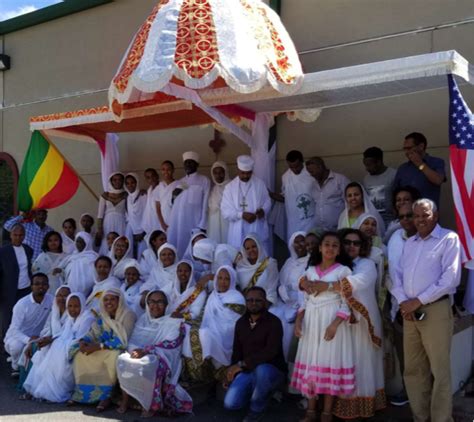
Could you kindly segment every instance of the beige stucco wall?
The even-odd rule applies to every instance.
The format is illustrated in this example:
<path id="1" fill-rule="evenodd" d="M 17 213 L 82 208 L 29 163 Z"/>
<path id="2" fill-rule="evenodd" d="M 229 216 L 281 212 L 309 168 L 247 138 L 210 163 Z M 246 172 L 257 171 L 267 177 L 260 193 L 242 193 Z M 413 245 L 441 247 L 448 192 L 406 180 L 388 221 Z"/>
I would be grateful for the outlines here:
<path id="1" fill-rule="evenodd" d="M 106 89 L 133 35 L 154 4 L 156 0 L 117 0 L 109 4 L 3 36 L 4 51 L 12 57 L 12 69 L 0 75 L 0 100 L 3 92 L 4 109 L 0 111 L 0 147 L 14 156 L 20 167 L 29 142 L 28 118 L 32 116 L 106 104 Z M 361 159 L 362 150 L 373 145 L 380 145 L 386 152 L 386 163 L 395 167 L 404 160 L 401 150 L 403 135 L 414 130 L 424 132 L 428 137 L 431 154 L 447 158 L 447 89 L 323 110 L 320 118 L 314 124 L 292 123 L 281 116 L 278 120 L 278 175 L 284 170 L 284 156 L 289 149 L 301 149 L 305 156 L 318 155 L 325 157 L 330 167 L 359 181 L 364 175 Z M 469 0 L 282 0 L 282 18 L 300 51 L 460 20 L 474 15 L 474 2 Z M 474 24 L 462 26 L 327 50 L 302 56 L 302 62 L 307 72 L 455 48 L 474 63 L 473 39 Z M 124 171 L 141 171 L 148 166 L 157 166 L 163 159 L 170 159 L 179 164 L 181 153 L 190 147 L 201 152 L 203 171 L 207 171 L 216 157 L 207 145 L 213 134 L 211 129 L 193 129 L 122 135 L 120 144 L 121 166 Z M 56 144 L 95 191 L 100 192 L 99 155 L 94 145 L 55 139 Z M 84 211 L 96 210 L 96 203 L 82 186 L 76 197 L 64 206 L 50 212 L 50 221 L 56 226 L 67 216 L 77 217 Z M 247 149 L 240 141 L 230 136 L 225 136 L 227 143 L 219 158 L 231 162 Z M 443 187 L 442 217 L 447 224 L 453 226 L 449 183 Z M 474 88 L 465 86 L 462 90 L 468 102 L 474 105 Z M 99 91 L 94 94 L 75 96 L 83 91 Z"/>

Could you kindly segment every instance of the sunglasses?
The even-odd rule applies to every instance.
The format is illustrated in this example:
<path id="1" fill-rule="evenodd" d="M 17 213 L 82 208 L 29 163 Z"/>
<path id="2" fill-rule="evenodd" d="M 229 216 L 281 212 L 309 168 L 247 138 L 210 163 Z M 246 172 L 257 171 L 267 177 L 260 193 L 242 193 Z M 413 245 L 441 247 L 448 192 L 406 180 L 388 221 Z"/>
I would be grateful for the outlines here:
<path id="1" fill-rule="evenodd" d="M 406 218 L 407 219 L 413 218 L 413 213 L 408 213 L 406 214 L 400 214 L 399 216 L 399 220 L 402 220 Z"/>
<path id="2" fill-rule="evenodd" d="M 343 243 L 345 246 L 349 246 L 354 245 L 352 246 L 360 247 L 362 245 L 362 241 L 358 240 L 343 239 Z"/>
<path id="3" fill-rule="evenodd" d="M 262 299 L 247 298 L 246 301 L 246 302 L 251 303 L 262 303 L 265 301 Z"/>

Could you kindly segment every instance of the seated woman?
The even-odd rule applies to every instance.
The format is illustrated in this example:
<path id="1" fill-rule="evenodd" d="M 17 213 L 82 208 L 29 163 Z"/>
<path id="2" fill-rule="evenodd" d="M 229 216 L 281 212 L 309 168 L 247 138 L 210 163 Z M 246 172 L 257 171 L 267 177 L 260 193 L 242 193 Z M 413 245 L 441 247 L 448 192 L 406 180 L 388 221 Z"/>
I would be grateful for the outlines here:
<path id="1" fill-rule="evenodd" d="M 43 252 L 39 254 L 35 261 L 33 262 L 31 270 L 33 274 L 40 272 L 46 274 L 49 280 L 49 288 L 48 293 L 52 294 L 64 283 L 60 275 L 61 273 L 60 267 L 66 255 L 63 251 L 62 243 L 63 244 L 61 235 L 57 232 L 51 231 L 44 236 L 42 247 Z"/>
<path id="2" fill-rule="evenodd" d="M 142 407 L 142 417 L 153 417 L 157 411 L 165 414 L 184 413 L 190 413 L 192 409 L 192 399 L 184 389 L 178 383 L 181 372 L 181 350 L 185 333 L 184 322 L 165 314 L 168 306 L 168 299 L 162 291 L 150 291 L 146 297 L 146 313 L 137 321 L 128 345 L 127 352 L 120 355 L 117 361 L 117 370 L 119 382 L 122 390 L 122 400 L 118 409 L 118 413 L 125 413 L 129 405 L 129 395 L 137 400 Z"/>
<path id="3" fill-rule="evenodd" d="M 125 235 L 126 223 L 125 213 L 126 215 L 127 194 L 124 189 L 124 175 L 118 171 L 110 175 L 107 191 L 102 193 L 99 201 L 97 234 L 98 238 L 102 239 L 102 244 L 99 252 L 103 255 L 107 255 L 107 248 L 105 235 L 111 232 L 115 232 L 119 235 Z"/>
<path id="4" fill-rule="evenodd" d="M 385 226 L 382 218 L 371 201 L 370 198 L 364 188 L 358 182 L 350 182 L 345 189 L 345 208 L 340 215 L 338 223 L 338 229 L 349 228 L 355 228 L 355 223 L 360 216 L 365 213 L 369 213 L 376 217 L 380 232 L 385 233 Z"/>
<path id="5" fill-rule="evenodd" d="M 120 289 L 121 285 L 119 280 L 111 274 L 112 264 L 112 260 L 106 256 L 99 256 L 95 262 L 94 267 L 95 265 L 96 276 L 94 280 L 94 286 L 92 291 L 88 297 L 86 303 L 87 308 L 98 312 L 99 308 L 100 300 L 104 292 L 110 288 L 115 288 Z"/>
<path id="6" fill-rule="evenodd" d="M 110 404 L 112 391 L 117 382 L 116 367 L 116 361 L 118 357 L 127 347 L 129 338 L 132 332 L 136 318 L 135 314 L 126 305 L 121 289 L 113 288 L 105 291 L 101 298 L 99 312 L 88 333 L 77 342 L 73 344 L 69 352 L 70 359 L 73 359 L 73 370 L 75 381 L 75 386 L 71 401 L 82 403 L 99 403 L 96 409 L 100 412 L 106 409 Z"/>
<path id="7" fill-rule="evenodd" d="M 300 231 L 293 234 L 288 243 L 288 247 L 290 251 L 290 258 L 287 259 L 280 272 L 280 285 L 278 289 L 279 299 L 276 305 L 270 308 L 270 312 L 279 317 L 282 322 L 283 328 L 283 351 L 286 360 L 288 360 L 288 354 L 294 331 L 294 324 L 299 307 L 303 304 L 303 296 L 299 289 L 299 280 L 305 273 L 308 263 L 309 256 L 307 252 L 305 240 L 306 233 Z"/>
<path id="8" fill-rule="evenodd" d="M 125 281 L 121 284 L 120 288 L 125 298 L 128 307 L 138 314 L 136 316 L 141 316 L 143 312 L 138 312 L 137 305 L 139 306 L 140 290 L 144 283 L 141 279 L 140 266 L 136 260 L 130 260 L 125 268 Z"/>
<path id="9" fill-rule="evenodd" d="M 201 326 L 199 330 L 199 337 L 194 339 L 191 334 L 191 347 L 193 359 L 197 366 L 202 363 L 207 359 L 211 359 L 213 366 L 217 369 L 221 369 L 229 365 L 231 361 L 235 322 L 245 313 L 245 300 L 241 293 L 236 290 L 237 275 L 234 269 L 229 266 L 224 266 L 219 268 L 214 278 L 213 285 L 213 290 L 209 297 L 205 307 Z"/>
<path id="10" fill-rule="evenodd" d="M 118 236 L 114 241 L 111 248 L 109 255 L 112 261 L 112 275 L 118 279 L 123 283 L 125 276 L 125 269 L 128 264 L 135 261 L 132 256 L 133 253 L 132 248 L 132 244 L 129 239 L 125 236 Z"/>
<path id="11" fill-rule="evenodd" d="M 77 233 L 75 238 L 76 248 L 75 252 L 64 259 L 60 266 L 63 271 L 62 273 L 65 279 L 65 284 L 67 284 L 73 292 L 79 292 L 83 294 L 87 297 L 93 287 L 95 276 L 94 263 L 98 256 L 97 253 L 92 250 L 92 238 L 88 233 L 84 232 Z"/>
<path id="12" fill-rule="evenodd" d="M 276 260 L 267 256 L 264 248 L 255 234 L 249 234 L 244 239 L 242 244 L 241 253 L 242 259 L 237 263 L 236 270 L 238 278 L 237 282 L 241 292 L 245 293 L 248 288 L 255 286 L 261 287 L 266 290 L 267 299 L 270 304 L 275 304 L 277 300 L 277 290 L 279 279 L 278 268 Z"/>
<path id="13" fill-rule="evenodd" d="M 23 385 L 26 379 L 29 377 L 33 362 L 41 362 L 46 354 L 52 341 L 60 335 L 67 320 L 68 315 L 66 311 L 66 300 L 71 291 L 68 286 L 60 286 L 55 293 L 55 297 L 50 314 L 42 330 L 38 339 L 34 342 L 28 343 L 19 361 L 20 376 L 17 388 L 20 392 L 23 392 Z M 19 399 L 24 399 L 29 398 L 29 394 L 22 394 Z"/>
<path id="14" fill-rule="evenodd" d="M 73 253 L 75 249 L 75 236 L 77 227 L 76 222 L 73 218 L 67 218 L 62 224 L 62 228 L 63 230 L 61 234 L 62 240 L 63 252 L 68 255 Z"/>
<path id="15" fill-rule="evenodd" d="M 159 263 L 158 251 L 161 246 L 167 242 L 166 233 L 160 230 L 154 230 L 151 234 L 146 240 L 148 247 L 141 255 L 140 264 L 144 277 L 148 277 L 151 272 Z"/>
<path id="16" fill-rule="evenodd" d="M 140 289 L 141 300 L 140 301 L 140 305 L 144 310 L 145 306 L 145 297 L 148 292 L 152 290 L 162 290 L 167 294 L 171 292 L 176 273 L 177 251 L 173 245 L 169 243 L 165 243 L 158 249 L 159 264 L 154 267 L 147 280 Z"/>
<path id="17" fill-rule="evenodd" d="M 85 308 L 85 297 L 80 293 L 72 293 L 67 297 L 66 304 L 66 313 L 67 319 L 60 334 L 54 337 L 52 344 L 45 354 L 40 355 L 36 353 L 33 357 L 33 367 L 26 380 L 24 386 L 25 390 L 34 397 L 38 399 L 42 399 L 52 402 L 65 402 L 70 399 L 74 386 L 74 377 L 72 369 L 72 365 L 69 360 L 68 353 L 71 346 L 86 334 L 89 330 L 95 318 L 93 314 Z"/>
<path id="18" fill-rule="evenodd" d="M 351 326 L 354 356 L 356 387 L 354 393 L 350 396 L 337 398 L 334 407 L 334 414 L 338 417 L 344 419 L 367 418 L 373 417 L 376 411 L 386 407 L 383 364 L 384 352 L 382 346 L 382 322 L 376 299 L 375 288 L 377 273 L 374 263 L 367 258 L 370 246 L 363 234 L 359 230 L 349 229 L 343 232 L 342 242 L 347 254 L 352 258 L 354 266 L 352 274 L 341 281 L 334 289 L 340 289 L 351 310 L 357 322 Z"/>
<path id="19" fill-rule="evenodd" d="M 202 274 L 206 272 L 210 269 L 210 265 L 204 262 L 200 259 L 196 257 L 194 252 L 194 248 L 197 242 L 204 239 L 207 239 L 207 235 L 199 229 L 194 229 L 191 236 L 190 240 L 184 254 L 182 258 L 189 261 L 193 264 L 194 272 L 197 279 L 199 279 Z"/>

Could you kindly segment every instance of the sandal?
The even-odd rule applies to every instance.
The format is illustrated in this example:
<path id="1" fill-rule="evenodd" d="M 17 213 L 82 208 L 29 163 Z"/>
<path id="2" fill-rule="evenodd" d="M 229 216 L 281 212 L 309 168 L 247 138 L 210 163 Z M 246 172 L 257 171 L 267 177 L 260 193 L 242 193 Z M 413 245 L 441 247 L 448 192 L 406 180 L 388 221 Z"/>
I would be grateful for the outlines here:
<path id="1" fill-rule="evenodd" d="M 67 401 L 66 404 L 67 407 L 71 407 L 75 405 L 75 402 L 71 399 Z"/>
<path id="2" fill-rule="evenodd" d="M 316 410 L 306 410 L 305 417 L 298 422 L 313 422 L 317 420 L 317 414 Z"/>

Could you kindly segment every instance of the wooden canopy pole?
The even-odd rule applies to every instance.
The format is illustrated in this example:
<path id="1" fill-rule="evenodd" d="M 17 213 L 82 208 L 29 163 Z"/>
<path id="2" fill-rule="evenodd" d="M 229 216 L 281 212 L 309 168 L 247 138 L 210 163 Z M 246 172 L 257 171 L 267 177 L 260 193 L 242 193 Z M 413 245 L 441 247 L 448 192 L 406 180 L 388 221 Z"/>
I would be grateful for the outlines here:
<path id="1" fill-rule="evenodd" d="M 45 132 L 46 131 L 40 130 L 41 135 L 46 139 L 49 144 L 58 154 L 71 169 L 85 187 L 97 201 L 99 201 L 99 197 L 82 177 L 75 169 L 71 164 L 66 158 L 58 149 Z"/>

